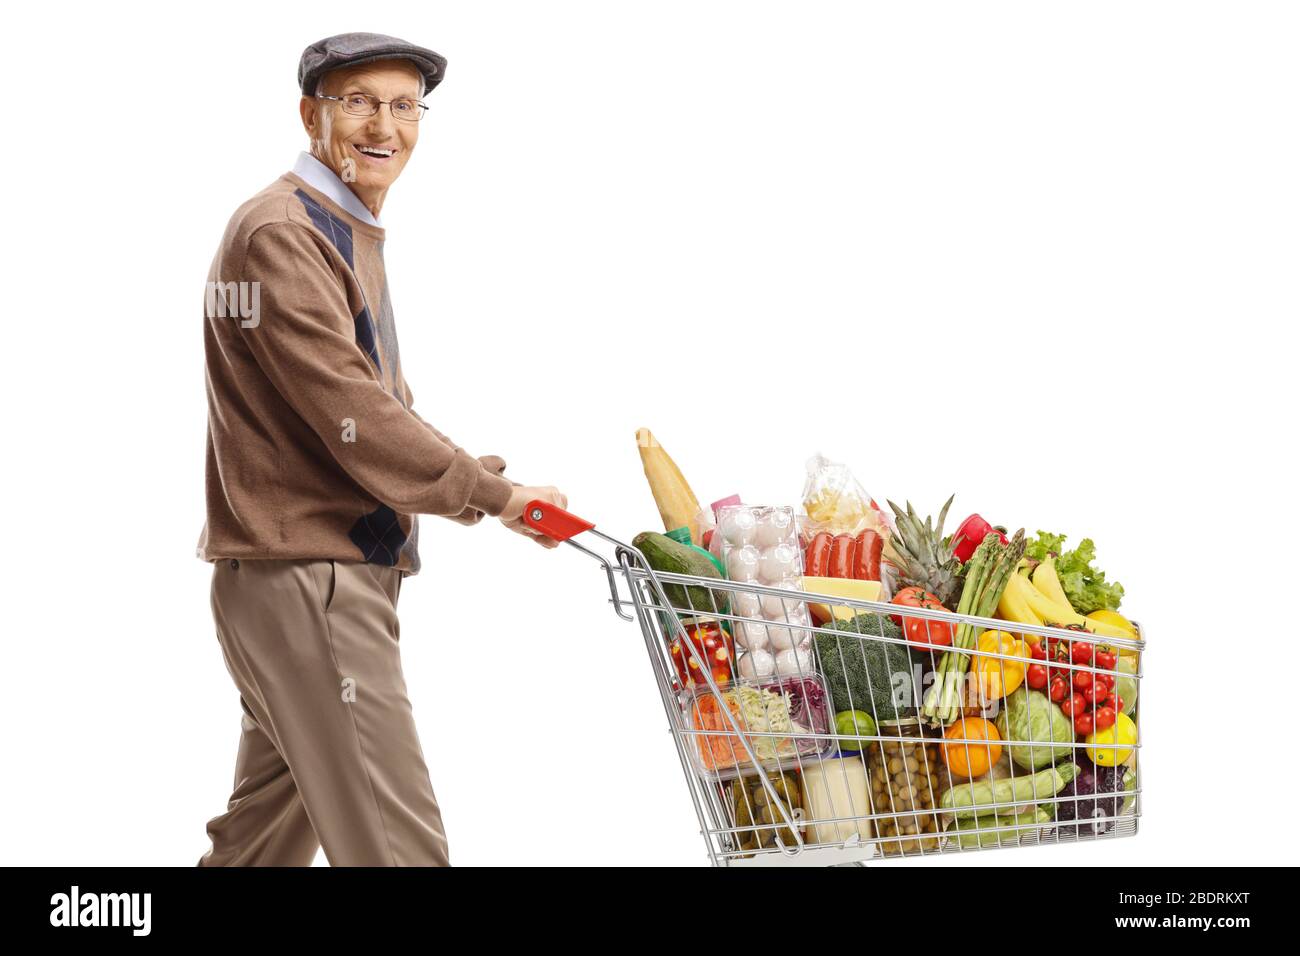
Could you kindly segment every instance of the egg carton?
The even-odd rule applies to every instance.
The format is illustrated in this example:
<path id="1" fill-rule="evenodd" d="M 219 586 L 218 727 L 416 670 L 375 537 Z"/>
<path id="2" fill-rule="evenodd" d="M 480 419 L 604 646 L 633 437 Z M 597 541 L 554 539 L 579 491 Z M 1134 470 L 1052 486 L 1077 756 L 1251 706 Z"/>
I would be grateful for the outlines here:
<path id="1" fill-rule="evenodd" d="M 726 505 L 719 509 L 717 533 L 721 543 L 721 558 L 729 580 L 739 584 L 754 584 L 755 590 L 736 589 L 731 595 L 732 629 L 736 645 L 744 652 L 736 663 L 739 675 L 743 680 L 812 674 L 810 616 L 806 604 L 788 592 L 803 592 L 803 554 L 798 542 L 799 526 L 793 506 Z"/>

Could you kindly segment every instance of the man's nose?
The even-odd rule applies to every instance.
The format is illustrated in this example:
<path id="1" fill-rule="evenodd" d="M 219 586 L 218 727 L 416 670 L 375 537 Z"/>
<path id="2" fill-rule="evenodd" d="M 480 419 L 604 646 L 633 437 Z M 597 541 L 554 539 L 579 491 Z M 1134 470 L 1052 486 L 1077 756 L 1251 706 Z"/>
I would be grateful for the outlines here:
<path id="1" fill-rule="evenodd" d="M 377 112 L 371 117 L 366 130 L 371 134 L 381 138 L 387 138 L 395 133 L 395 121 L 391 112 L 391 104 L 381 104 Z"/>

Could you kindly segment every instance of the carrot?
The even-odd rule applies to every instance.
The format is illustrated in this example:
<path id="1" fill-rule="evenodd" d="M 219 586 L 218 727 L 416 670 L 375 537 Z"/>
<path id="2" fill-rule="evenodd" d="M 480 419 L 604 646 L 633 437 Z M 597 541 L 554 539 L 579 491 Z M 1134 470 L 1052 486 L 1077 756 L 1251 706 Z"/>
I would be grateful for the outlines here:
<path id="1" fill-rule="evenodd" d="M 721 714 L 716 698 L 712 694 L 696 699 L 694 710 L 697 729 L 723 731 L 720 735 L 707 734 L 698 736 L 700 754 L 706 769 L 715 770 L 732 766 L 746 759 L 743 747 Z M 738 703 L 730 693 L 723 697 L 729 710 L 740 725 L 744 726 Z"/>

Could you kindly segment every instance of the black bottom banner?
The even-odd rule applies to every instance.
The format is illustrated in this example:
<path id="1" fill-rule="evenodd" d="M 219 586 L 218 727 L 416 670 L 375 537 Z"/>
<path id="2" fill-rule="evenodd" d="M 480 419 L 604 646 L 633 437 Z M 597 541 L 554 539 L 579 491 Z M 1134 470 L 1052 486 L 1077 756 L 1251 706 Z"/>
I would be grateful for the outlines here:
<path id="1" fill-rule="evenodd" d="M 1004 867 L 950 871 L 882 866 L 825 872 L 823 884 L 807 869 L 722 874 L 562 871 L 451 871 L 291 869 L 268 870 L 9 868 L 4 902 L 6 923 L 24 935 L 35 932 L 92 937 L 187 939 L 206 943 L 322 939 L 336 942 L 394 934 L 428 933 L 431 944 L 460 923 L 499 942 L 513 934 L 568 942 L 609 937 L 610 919 L 644 937 L 659 930 L 676 939 L 686 924 L 708 920 L 717 933 L 717 920 L 771 919 L 780 900 L 801 899 L 800 913 L 816 913 L 821 903 L 837 912 L 832 933 L 851 934 L 900 922 L 939 931 L 950 921 L 953 935 L 942 942 L 945 953 L 961 942 L 982 945 L 969 935 L 973 907 L 982 921 L 1004 921 L 1017 932 L 1060 927 L 1072 933 L 1102 931 L 1181 940 L 1192 934 L 1230 946 L 1237 935 L 1263 929 L 1281 932 L 1293 917 L 1283 917 L 1286 878 L 1271 869 L 1038 869 L 1029 876 Z M 753 909 L 757 893 L 768 900 L 766 915 Z M 846 919 L 846 901 L 861 919 Z"/>

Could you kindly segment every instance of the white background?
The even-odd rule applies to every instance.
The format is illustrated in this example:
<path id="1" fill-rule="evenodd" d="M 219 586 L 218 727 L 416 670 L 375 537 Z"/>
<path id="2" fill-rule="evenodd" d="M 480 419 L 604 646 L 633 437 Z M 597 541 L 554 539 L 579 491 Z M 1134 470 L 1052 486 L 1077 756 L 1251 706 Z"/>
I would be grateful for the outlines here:
<path id="1" fill-rule="evenodd" d="M 1133 841 L 947 858 L 936 865 L 1260 864 L 1288 858 L 1296 835 L 1281 828 L 1296 780 L 1289 664 L 1295 641 L 1295 359 L 1300 207 L 1298 19 L 1286 3 L 721 4 L 524 3 L 112 5 L 8 14 L 3 165 L 7 219 L 3 590 L 6 679 L 0 862 L 37 864 L 193 864 L 206 849 L 205 822 L 225 809 L 241 716 L 208 614 L 209 567 L 193 558 L 203 514 L 202 282 L 230 212 L 290 166 L 305 141 L 297 116 L 296 60 L 309 41 L 358 28 L 402 35 L 450 58 L 414 157 L 385 205 L 386 255 L 406 369 L 423 415 L 476 454 L 501 453 L 517 481 L 561 485 L 575 511 L 625 539 L 658 523 L 633 440 L 638 425 L 653 428 L 705 503 L 736 491 L 752 502 L 798 503 L 805 459 L 819 450 L 850 463 L 869 492 L 932 511 L 955 490 L 954 513 L 1096 538 L 1102 567 L 1129 591 L 1123 609 L 1146 625 L 1142 833 Z M 613 616 L 597 565 L 569 548 L 547 553 L 489 521 L 471 530 L 426 517 L 421 538 L 425 571 L 402 592 L 402 657 L 456 864 L 702 864 L 706 858 L 638 630 Z"/>

